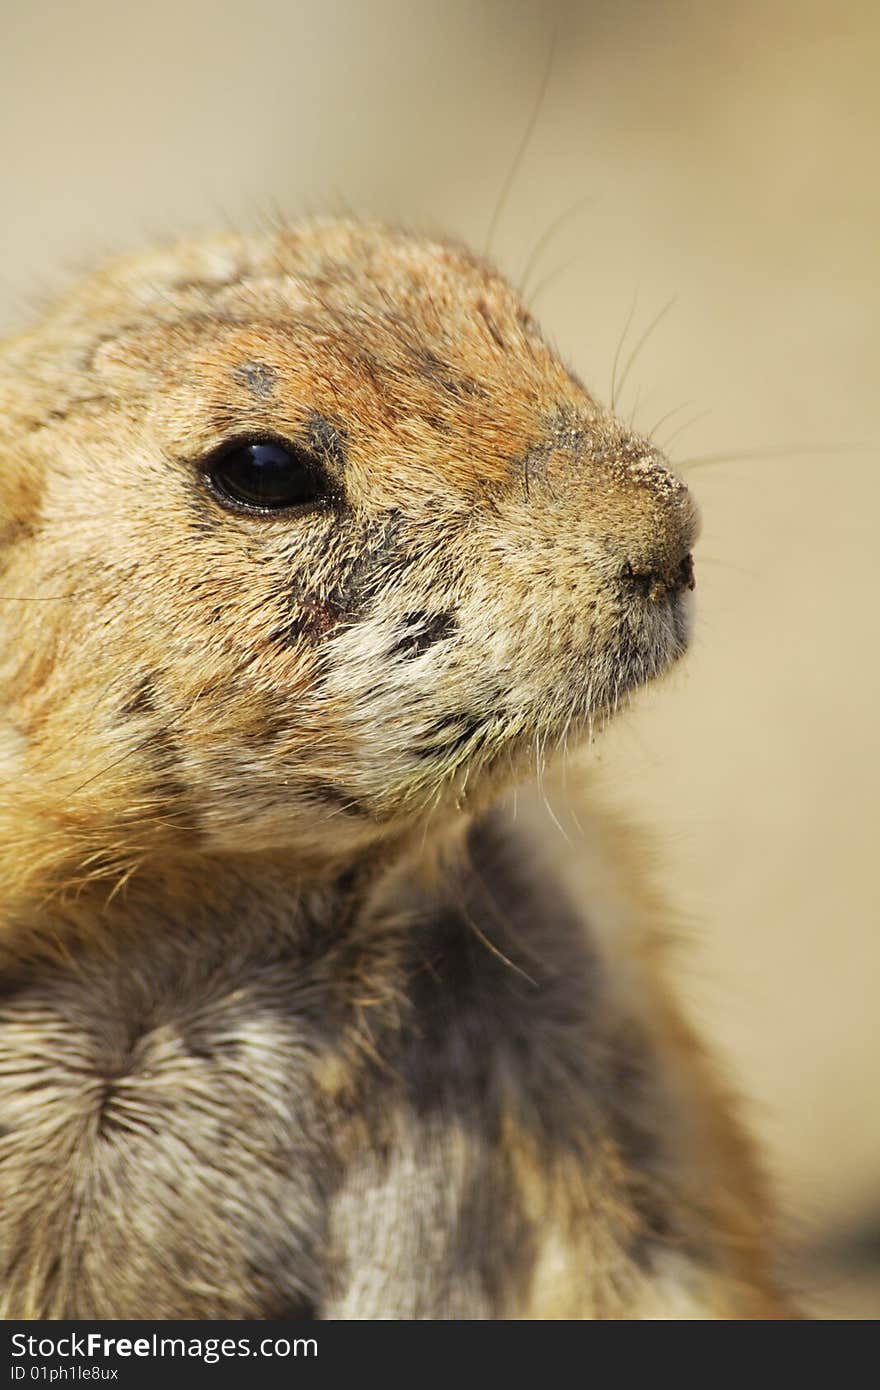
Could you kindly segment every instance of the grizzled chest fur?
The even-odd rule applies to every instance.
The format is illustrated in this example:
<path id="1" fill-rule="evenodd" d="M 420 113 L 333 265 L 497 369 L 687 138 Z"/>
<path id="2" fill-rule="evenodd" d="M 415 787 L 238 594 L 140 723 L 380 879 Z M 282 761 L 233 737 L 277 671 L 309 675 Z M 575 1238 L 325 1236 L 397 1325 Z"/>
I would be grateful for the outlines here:
<path id="1" fill-rule="evenodd" d="M 291 906 L 288 919 L 248 918 L 245 899 L 210 920 L 153 924 L 153 938 L 116 932 L 110 944 L 79 949 L 52 969 L 5 980 L 0 1012 L 0 1297 L 6 1317 L 518 1316 L 529 1308 L 550 1312 L 556 1278 L 582 1303 L 594 1269 L 614 1260 L 623 1284 L 641 1277 L 650 1245 L 674 1237 L 672 1215 L 626 1179 L 635 1158 L 643 1171 L 660 1153 L 649 1126 L 633 1118 L 651 1081 L 649 1063 L 629 1031 L 610 1017 L 599 970 L 580 925 L 517 882 L 492 880 L 485 853 L 439 896 L 419 896 L 365 922 L 331 892 Z M 601 1225 L 588 1221 L 590 1189 L 607 1214 Z M 602 1296 L 593 1289 L 589 1302 L 602 1315 Z M 404 1284 L 388 1270 L 412 1270 Z"/>

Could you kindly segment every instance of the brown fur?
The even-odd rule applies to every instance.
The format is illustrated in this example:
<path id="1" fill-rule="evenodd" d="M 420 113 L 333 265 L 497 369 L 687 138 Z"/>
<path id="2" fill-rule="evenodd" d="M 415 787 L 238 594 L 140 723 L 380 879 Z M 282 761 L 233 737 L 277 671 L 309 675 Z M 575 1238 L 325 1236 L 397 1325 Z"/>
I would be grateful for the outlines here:
<path id="1" fill-rule="evenodd" d="M 0 916 L 0 1306 L 7 1316 L 675 1317 L 781 1315 L 769 1267 L 766 1209 L 744 1139 L 662 986 L 659 962 L 605 947 L 600 921 L 585 926 L 539 872 L 526 874 L 485 812 L 535 758 L 585 734 L 685 650 L 694 505 L 654 447 L 617 424 L 559 361 L 506 283 L 466 251 L 364 223 L 316 223 L 257 239 L 230 237 L 123 262 L 82 285 L 35 329 L 0 352 Z M 284 438 L 312 455 L 328 480 L 327 502 L 301 513 L 255 517 L 225 508 L 206 485 L 201 462 L 235 436 Z"/>

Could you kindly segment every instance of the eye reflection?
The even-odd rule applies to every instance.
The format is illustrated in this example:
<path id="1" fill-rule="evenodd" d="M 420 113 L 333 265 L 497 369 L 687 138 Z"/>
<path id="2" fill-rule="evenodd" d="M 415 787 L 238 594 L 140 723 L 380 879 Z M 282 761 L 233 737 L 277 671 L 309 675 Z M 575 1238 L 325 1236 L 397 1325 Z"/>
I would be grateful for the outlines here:
<path id="1" fill-rule="evenodd" d="M 327 489 L 326 480 L 319 463 L 312 455 L 296 446 L 273 439 L 240 441 L 224 448 L 213 457 L 205 473 L 217 499 L 251 511 L 276 512 L 311 505 L 325 496 Z"/>

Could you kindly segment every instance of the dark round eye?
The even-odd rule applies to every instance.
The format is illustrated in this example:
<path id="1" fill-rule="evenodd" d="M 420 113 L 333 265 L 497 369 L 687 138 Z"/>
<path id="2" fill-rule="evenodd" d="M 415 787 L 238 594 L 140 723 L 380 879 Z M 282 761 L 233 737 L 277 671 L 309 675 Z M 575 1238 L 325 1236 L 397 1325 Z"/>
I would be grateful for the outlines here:
<path id="1" fill-rule="evenodd" d="M 206 475 L 213 491 L 220 501 L 253 511 L 270 512 L 310 505 L 323 498 L 327 490 L 326 480 L 318 462 L 309 454 L 293 445 L 274 440 L 238 441 L 225 447 L 213 456 L 206 467 Z"/>

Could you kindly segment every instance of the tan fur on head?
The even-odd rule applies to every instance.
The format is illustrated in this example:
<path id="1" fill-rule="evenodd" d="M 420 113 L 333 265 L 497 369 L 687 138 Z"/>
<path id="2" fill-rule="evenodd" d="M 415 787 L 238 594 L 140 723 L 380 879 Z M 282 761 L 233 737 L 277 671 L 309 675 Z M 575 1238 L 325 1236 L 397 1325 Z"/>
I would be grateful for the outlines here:
<path id="1" fill-rule="evenodd" d="M 460 249 L 365 224 L 319 223 L 261 238 L 229 237 L 120 263 L 81 286 L 34 330 L 0 354 L 3 610 L 10 639 L 3 643 L 0 706 L 16 752 L 3 762 L 11 881 L 41 889 L 54 870 L 71 882 L 84 872 L 123 875 L 152 855 L 283 849 L 313 870 L 336 870 L 371 843 L 400 834 L 418 818 L 495 792 L 535 750 L 581 734 L 682 651 L 687 634 L 679 571 L 694 537 L 693 504 L 653 446 L 630 435 L 600 407 L 549 349 L 526 310 L 490 267 Z M 221 506 L 206 485 L 201 463 L 226 440 L 259 436 L 279 437 L 311 452 L 327 476 L 328 500 L 305 514 L 239 515 Z"/>

